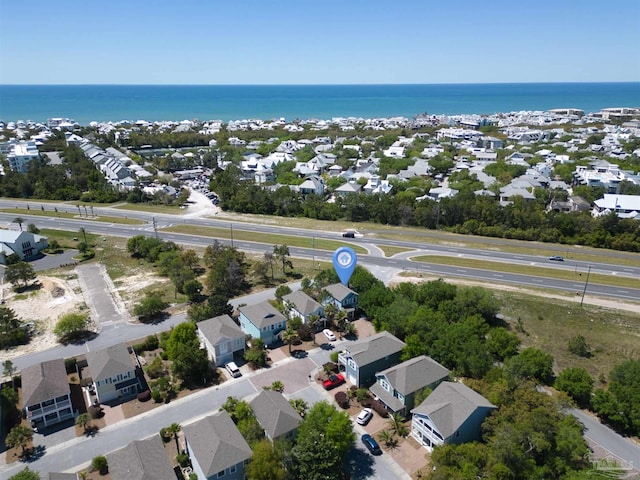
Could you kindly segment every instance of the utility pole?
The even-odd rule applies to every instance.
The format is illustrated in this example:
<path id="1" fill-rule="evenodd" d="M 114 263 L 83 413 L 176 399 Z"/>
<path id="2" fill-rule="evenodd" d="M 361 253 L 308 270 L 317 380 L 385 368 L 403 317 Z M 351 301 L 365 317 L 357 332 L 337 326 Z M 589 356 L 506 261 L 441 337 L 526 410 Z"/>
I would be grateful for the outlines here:
<path id="1" fill-rule="evenodd" d="M 315 271 L 315 238 L 316 237 L 312 236 L 312 271 Z"/>
<path id="2" fill-rule="evenodd" d="M 234 247 L 233 230 L 233 226 L 234 225 L 230 224 L 230 235 L 231 245 L 232 249 Z"/>
<path id="3" fill-rule="evenodd" d="M 155 216 L 153 218 L 153 227 L 155 235 L 155 238 L 158 239 L 157 224 Z"/>
<path id="4" fill-rule="evenodd" d="M 589 265 L 586 279 L 584 288 L 582 294 L 581 302 L 580 304 L 582 307 L 583 303 L 585 294 L 587 289 L 589 278 L 590 273 L 591 265 Z"/>

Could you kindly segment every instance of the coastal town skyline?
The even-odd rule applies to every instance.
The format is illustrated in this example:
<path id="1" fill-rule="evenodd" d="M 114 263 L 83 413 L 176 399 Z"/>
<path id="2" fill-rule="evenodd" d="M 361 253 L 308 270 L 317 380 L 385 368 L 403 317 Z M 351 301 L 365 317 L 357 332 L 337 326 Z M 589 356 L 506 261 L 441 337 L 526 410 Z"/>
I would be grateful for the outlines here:
<path id="1" fill-rule="evenodd" d="M 63 7 L 38 0 L 29 3 L 3 2 L 0 30 L 0 84 L 117 84 L 228 85 L 401 84 L 561 82 L 640 82 L 640 32 L 637 28 L 640 6 L 636 0 L 620 0 L 615 8 L 590 0 L 577 5 L 544 0 L 528 6 L 500 0 L 489 5 L 463 0 L 454 4 L 429 4 L 411 0 L 393 9 L 379 1 L 306 3 L 285 0 L 266 3 L 248 1 L 241 4 L 220 4 L 189 0 L 178 8 L 174 2 L 111 2 L 107 4 L 70 2 Z"/>

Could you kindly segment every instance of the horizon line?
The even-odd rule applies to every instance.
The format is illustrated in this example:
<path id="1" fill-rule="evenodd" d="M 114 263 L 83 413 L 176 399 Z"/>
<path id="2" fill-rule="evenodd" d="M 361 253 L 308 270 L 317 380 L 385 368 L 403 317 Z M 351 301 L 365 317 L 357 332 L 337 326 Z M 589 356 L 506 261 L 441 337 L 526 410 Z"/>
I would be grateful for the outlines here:
<path id="1" fill-rule="evenodd" d="M 40 86 L 44 87 L 67 86 L 98 86 L 102 87 L 109 86 L 171 86 L 175 87 L 180 86 L 188 87 L 193 86 L 222 87 L 303 87 L 334 87 L 357 86 L 456 86 L 479 85 L 550 85 L 573 84 L 639 84 L 640 80 L 631 80 L 627 81 L 559 81 L 537 82 L 463 82 L 413 83 L 337 83 L 333 84 L 327 83 L 297 83 L 293 84 L 281 83 L 177 83 L 0 83 L 0 87 L 36 87 Z"/>

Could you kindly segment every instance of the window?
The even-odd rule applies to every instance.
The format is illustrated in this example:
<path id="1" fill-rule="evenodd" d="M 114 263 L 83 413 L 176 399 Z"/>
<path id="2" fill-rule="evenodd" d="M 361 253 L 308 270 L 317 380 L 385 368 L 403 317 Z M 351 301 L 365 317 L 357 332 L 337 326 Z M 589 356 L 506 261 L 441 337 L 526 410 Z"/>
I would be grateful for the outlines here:
<path id="1" fill-rule="evenodd" d="M 219 472 L 218 471 L 217 478 L 219 478 L 224 477 L 225 473 L 225 471 L 223 470 Z"/>
<path id="2" fill-rule="evenodd" d="M 236 471 L 236 465 L 232 465 L 230 468 L 230 473 L 235 473 Z"/>

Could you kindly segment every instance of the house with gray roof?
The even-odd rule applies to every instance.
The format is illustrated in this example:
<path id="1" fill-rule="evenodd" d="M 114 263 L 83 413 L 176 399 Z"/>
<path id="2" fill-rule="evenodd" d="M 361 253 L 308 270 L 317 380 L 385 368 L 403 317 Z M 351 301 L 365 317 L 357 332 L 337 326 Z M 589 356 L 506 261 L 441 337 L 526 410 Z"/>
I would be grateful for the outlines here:
<path id="1" fill-rule="evenodd" d="M 302 290 L 298 290 L 282 297 L 283 302 L 288 313 L 289 318 L 292 319 L 297 317 L 301 319 L 303 323 L 307 323 L 311 315 L 316 315 L 320 317 L 324 317 L 324 307 L 304 292 Z"/>
<path id="2" fill-rule="evenodd" d="M 280 392 L 268 390 L 263 390 L 249 403 L 256 418 L 264 430 L 266 437 L 272 441 L 281 438 L 292 440 L 295 436 L 298 426 L 302 422 L 302 418 Z"/>
<path id="3" fill-rule="evenodd" d="M 40 429 L 74 418 L 74 412 L 71 400 L 71 393 L 63 358 L 52 360 L 27 367 L 21 372 L 22 386 L 22 401 L 24 415 L 34 429 Z"/>
<path id="4" fill-rule="evenodd" d="M 349 318 L 353 318 L 355 315 L 355 311 L 358 305 L 358 301 L 359 297 L 357 293 L 341 283 L 337 283 L 326 286 L 324 290 L 327 294 L 326 298 L 323 300 L 324 305 L 333 304 L 341 310 L 344 310 Z"/>
<path id="5" fill-rule="evenodd" d="M 278 340 L 278 333 L 286 328 L 286 317 L 276 309 L 268 302 L 268 301 L 264 301 L 254 305 L 244 306 L 239 309 L 240 314 L 239 318 L 242 331 L 253 338 L 259 338 L 267 345 L 274 343 Z"/>
<path id="6" fill-rule="evenodd" d="M 416 394 L 426 388 L 433 389 L 443 381 L 449 378 L 450 371 L 429 357 L 422 355 L 376 373 L 376 383 L 370 387 L 370 391 L 390 412 L 405 415 L 415 406 L 415 398 Z"/>
<path id="7" fill-rule="evenodd" d="M 99 402 L 103 403 L 134 395 L 138 392 L 139 380 L 136 374 L 137 358 L 134 360 L 128 349 L 124 342 L 116 345 L 95 351 L 91 351 L 86 354 L 88 368 L 95 386 L 96 395 Z"/>
<path id="8" fill-rule="evenodd" d="M 430 451 L 436 446 L 446 443 L 462 443 L 479 440 L 481 424 L 485 419 L 496 407 L 485 398 L 470 388 L 460 383 L 444 381 L 440 384 L 420 405 L 412 410 L 412 420 L 411 435 L 422 445 Z"/>
<path id="9" fill-rule="evenodd" d="M 216 366 L 221 366 L 233 360 L 234 353 L 240 351 L 244 352 L 245 346 L 245 335 L 241 328 L 236 324 L 230 316 L 227 314 L 208 319 L 197 323 L 197 333 L 202 343 L 208 354 L 210 361 Z"/>
<path id="10" fill-rule="evenodd" d="M 110 453 L 106 455 L 109 467 L 109 473 L 112 480 L 176 480 L 176 475 L 170 463 L 159 435 L 155 435 L 146 439 L 134 441 L 130 443 L 125 447 Z"/>
<path id="11" fill-rule="evenodd" d="M 368 387 L 376 381 L 376 372 L 382 371 L 399 363 L 402 350 L 406 344 L 385 330 L 375 335 L 349 344 L 343 352 L 339 352 L 338 361 L 344 366 L 347 380 L 358 387 Z"/>
<path id="12" fill-rule="evenodd" d="M 15 254 L 23 261 L 31 259 L 38 256 L 40 252 L 48 246 L 48 241 L 47 237 L 39 235 L 27 231 L 5 230 L 0 228 L 0 264 L 6 264 L 6 257 Z"/>
<path id="13" fill-rule="evenodd" d="M 194 471 L 200 480 L 210 480 L 221 478 L 228 480 L 243 480 L 245 476 L 245 467 L 252 455 L 251 449 L 225 410 L 216 414 L 209 416 L 183 427 L 184 435 L 187 449 Z"/>

